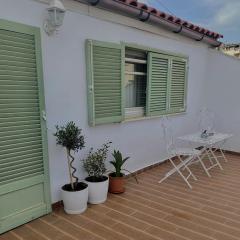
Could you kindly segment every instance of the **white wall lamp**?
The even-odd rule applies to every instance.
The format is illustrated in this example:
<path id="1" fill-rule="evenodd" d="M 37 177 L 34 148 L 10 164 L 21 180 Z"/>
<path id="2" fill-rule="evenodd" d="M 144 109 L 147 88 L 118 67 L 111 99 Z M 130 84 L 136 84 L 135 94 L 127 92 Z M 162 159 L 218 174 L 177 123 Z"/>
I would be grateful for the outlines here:
<path id="1" fill-rule="evenodd" d="M 53 35 L 59 28 L 63 24 L 63 20 L 65 15 L 66 10 L 61 0 L 50 0 L 50 2 L 49 6 L 46 10 L 48 15 L 46 20 L 44 22 L 44 28 L 45 32 L 49 35 Z"/>

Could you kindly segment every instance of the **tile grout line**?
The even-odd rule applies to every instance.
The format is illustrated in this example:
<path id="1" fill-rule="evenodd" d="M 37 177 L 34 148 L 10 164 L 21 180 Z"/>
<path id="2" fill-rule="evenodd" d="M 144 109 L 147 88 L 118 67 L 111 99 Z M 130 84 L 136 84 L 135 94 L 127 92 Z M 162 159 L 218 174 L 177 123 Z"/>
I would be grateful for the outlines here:
<path id="1" fill-rule="evenodd" d="M 30 229 L 34 232 L 38 234 L 40 236 L 47 240 L 51 240 L 52 239 L 45 236 L 45 235 L 36 230 L 28 224 L 26 224 L 26 227 Z"/>
<path id="2" fill-rule="evenodd" d="M 220 209 L 220 211 L 224 212 L 222 213 L 227 212 L 228 212 L 228 213 L 236 216 L 237 217 L 239 216 L 240 218 L 240 215 L 234 212 L 229 212 L 231 211 L 227 210 Z M 201 207 L 201 209 L 204 209 L 206 207 L 212 208 L 218 210 L 219 210 L 219 208 L 216 208 L 210 205 L 207 205 L 203 203 L 200 204 L 204 206 Z M 162 194 L 162 192 L 152 187 L 148 187 L 146 188 L 150 188 L 154 191 L 161 192 Z M 165 192 L 164 194 L 171 197 L 174 194 L 172 193 L 167 193 Z M 197 202 L 195 201 L 190 199 L 188 201 L 193 203 Z M 178 196 L 174 198 L 178 198 L 184 200 L 185 200 L 184 198 L 180 197 L 179 198 Z M 130 183 L 131 185 L 135 183 Z"/>
<path id="3" fill-rule="evenodd" d="M 234 235 L 223 232 L 216 230 L 212 231 L 215 232 L 213 231 L 217 232 L 222 233 L 230 236 L 236 238 L 236 236 Z M 207 228 L 211 230 L 213 229 L 206 227 L 205 225 L 194 223 L 196 222 L 192 222 L 196 225 L 198 225 L 202 227 Z M 221 225 L 225 225 L 223 224 L 217 223 L 217 224 Z M 212 223 L 213 221 L 213 223 L 216 221 L 211 220 Z M 226 227 L 228 227 L 227 224 Z M 236 230 L 238 230 L 237 227 Z M 198 233 L 200 232 L 195 232 Z M 165 221 L 167 221 L 166 219 Z"/>
<path id="4" fill-rule="evenodd" d="M 63 219 L 73 225 L 79 228 L 83 229 L 81 226 L 79 226 L 76 224 L 57 214 L 54 213 L 53 215 L 59 218 Z M 97 224 L 101 226 L 103 225 L 103 227 L 108 228 L 110 227 L 106 227 L 106 226 L 91 219 L 90 218 L 90 222 L 92 222 Z M 84 230 L 98 237 L 99 237 L 98 235 L 91 231 L 84 229 Z M 80 216 L 85 218 L 85 219 L 87 218 L 89 220 L 88 218 L 82 215 Z M 101 237 L 99 238 L 101 238 L 105 240 L 105 238 Z M 126 236 L 127 237 L 129 238 L 130 237 Z"/>
<path id="5" fill-rule="evenodd" d="M 183 193 L 180 192 L 174 188 L 173 188 L 169 190 L 164 186 L 159 186 L 159 190 L 157 189 L 156 189 L 158 185 L 155 183 L 153 183 L 154 181 L 145 180 L 144 186 L 143 184 L 142 187 L 146 186 L 147 187 L 146 185 L 150 185 L 152 186 L 151 188 L 156 191 L 165 190 L 169 191 L 164 193 L 167 194 L 172 194 L 168 192 L 173 192 L 177 194 L 185 195 L 190 199 L 187 201 L 191 201 L 196 202 L 198 198 L 199 199 L 202 199 L 206 201 L 213 202 L 213 199 L 218 199 L 222 200 L 223 198 L 224 197 L 211 196 L 211 198 L 207 199 L 202 196 L 203 195 L 207 197 L 206 194 L 202 193 L 198 193 L 198 195 L 201 194 L 201 197 L 187 196 L 189 194 L 185 192 Z M 230 207 L 234 210 L 238 211 L 240 209 L 237 207 L 235 207 L 231 205 L 232 203 L 236 203 L 237 202 L 230 199 L 228 199 L 225 201 L 225 205 L 224 203 L 217 203 L 220 205 L 224 206 L 228 206 L 230 204 Z M 129 183 L 129 185 L 133 185 L 135 183 Z M 206 203 L 202 203 L 200 204 L 206 205 Z"/>
<path id="6" fill-rule="evenodd" d="M 206 237 L 206 235 L 199 232 L 197 232 L 193 230 L 189 229 L 185 227 L 180 226 L 174 223 L 171 223 L 170 221 L 171 226 L 172 225 L 175 225 L 176 227 L 175 231 L 173 232 L 176 234 L 178 234 L 174 232 L 178 230 L 180 229 L 184 229 L 197 234 L 204 235 L 202 236 Z M 145 215 L 148 215 L 152 217 L 153 218 L 154 218 L 165 221 L 167 223 L 169 223 L 169 220 L 168 222 L 165 218 L 171 215 L 166 216 L 162 218 L 158 218 L 154 216 L 152 216 L 146 213 L 142 213 Z M 173 233 L 168 230 L 164 229 L 161 230 L 171 233 Z M 153 227 L 160 228 L 156 226 L 149 223 L 147 223 L 153 226 L 151 227 Z M 136 218 L 138 220 L 144 222 L 143 220 L 140 220 Z M 121 213 L 122 214 L 126 215 L 127 214 Z M 114 210 L 112 211 L 116 211 L 118 210 Z M 135 211 L 138 212 L 138 211 L 139 210 Z M 111 201 L 113 200 L 108 200 Z"/>
<path id="7" fill-rule="evenodd" d="M 204 217 L 200 216 L 200 218 L 203 218 L 208 220 L 212 222 L 215 222 L 219 224 L 224 225 L 224 224 L 220 222 L 216 222 L 216 220 L 206 218 L 204 215 Z M 194 215 L 199 217 L 196 213 L 188 212 L 188 214 Z M 231 226 L 225 225 L 230 228 L 234 228 L 234 229 L 239 231 L 240 230 L 236 228 Z M 154 203 L 159 203 L 157 202 L 152 200 L 148 200 Z M 207 214 L 209 212 L 201 210 L 199 210 L 204 212 Z M 134 191 L 136 191 L 145 193 L 145 192 L 137 190 Z M 233 220 L 228 218 L 228 220 L 234 221 Z M 221 217 L 217 215 L 216 215 L 216 217 Z M 184 210 L 180 209 L 182 210 L 180 211 L 186 211 Z M 154 194 L 150 194 L 148 195 L 152 195 Z M 169 207 L 172 208 L 173 210 L 173 207 Z M 223 218 L 225 217 L 220 216 Z M 198 210 L 199 209 L 195 208 L 196 209 Z M 169 201 L 168 199 L 167 201 Z M 186 207 L 188 207 L 187 205 Z M 193 208 L 192 206 L 191 208 Z M 173 203 L 174 205 L 174 202 Z"/>
<path id="8" fill-rule="evenodd" d="M 204 213 L 209 214 L 209 213 L 202 208 L 200 208 L 200 210 L 199 209 L 199 208 L 192 206 L 186 205 L 188 204 L 177 203 L 180 206 L 184 208 L 190 208 L 194 211 L 201 211 Z M 167 201 L 173 204 L 177 204 L 176 203 L 176 201 L 170 200 L 167 198 L 163 197 L 159 197 L 161 201 L 162 200 Z M 147 192 L 147 193 L 142 190 L 134 190 L 132 191 L 139 192 L 146 194 L 150 196 L 156 196 L 152 193 Z M 232 220 L 232 219 L 225 217 L 222 216 L 217 214 L 211 213 L 213 216 L 218 217 L 225 218 L 231 220 Z M 152 200 L 148 200 L 155 203 L 157 203 L 159 202 Z M 239 222 L 240 224 L 240 221 L 236 221 L 235 219 L 235 222 Z M 133 188 L 129 187 L 132 189 L 135 189 Z M 171 208 L 173 208 L 172 206 Z M 184 211 L 183 209 L 182 211 Z"/>
<path id="9" fill-rule="evenodd" d="M 155 178 L 151 178 L 150 181 L 155 182 L 154 180 Z M 134 184 L 134 182 L 129 182 L 129 184 Z M 230 192 L 229 194 L 224 194 L 225 195 L 229 196 L 229 194 L 231 194 Z M 237 198 L 235 196 L 236 200 L 240 200 Z M 149 182 L 149 180 L 147 180 L 145 179 L 145 181 L 148 181 Z M 200 192 L 200 194 L 205 194 Z M 157 180 L 156 180 L 156 183 L 157 183 Z M 222 197 L 225 197 L 225 196 L 222 196 Z M 206 189 L 204 189 L 206 191 Z M 215 192 L 212 192 L 215 193 Z M 234 202 L 234 201 L 231 201 Z M 154 179 L 152 180 L 152 179 Z M 219 198 L 221 198 L 219 197 Z M 176 182 L 177 183 L 177 182 Z M 150 183 L 149 183 L 150 184 Z M 156 185 L 157 186 L 157 185 Z M 160 186 L 160 185 L 159 185 Z M 180 185 L 179 185 L 180 186 Z M 193 189 L 194 190 L 194 189 Z M 223 194 L 222 194 L 223 195 Z M 229 201 L 229 200 L 228 201 Z"/>
<path id="10" fill-rule="evenodd" d="M 13 231 L 15 230 L 13 230 L 8 233 L 10 233 L 20 240 L 25 240 L 23 238 L 18 235 L 18 234 Z"/>
<path id="11" fill-rule="evenodd" d="M 64 231 L 60 228 L 59 228 L 52 224 L 48 222 L 47 221 L 40 218 L 40 222 L 41 221 L 50 226 L 54 228 L 64 234 L 68 236 L 73 239 L 78 240 L 80 240 L 67 232 Z"/>
<path id="12" fill-rule="evenodd" d="M 54 216 L 59 217 L 57 218 L 63 219 L 63 220 L 68 222 L 76 227 L 85 231 L 93 235 L 94 236 L 98 237 L 104 240 L 106 239 L 98 235 L 93 232 L 88 230 L 85 228 L 84 227 L 86 224 L 87 226 L 87 223 L 81 226 L 80 226 L 73 222 L 57 214 L 54 214 Z"/>
<path id="13" fill-rule="evenodd" d="M 110 211 L 114 211 L 120 213 L 120 214 L 128 216 L 133 218 L 141 222 L 146 224 L 145 221 L 144 221 L 133 216 L 132 215 L 140 211 L 136 210 L 132 213 L 128 215 L 126 214 L 113 209 Z M 161 228 L 155 226 L 150 223 L 146 223 L 149 225 L 152 225 L 150 226 L 149 226 L 145 229 L 141 231 L 145 232 L 148 228 L 155 227 L 161 229 Z M 167 230 L 163 229 L 162 230 L 167 232 L 170 233 L 170 234 L 175 232 L 178 228 L 179 227 L 175 224 L 172 225 L 176 225 L 176 228 L 174 232 L 171 232 Z M 121 222 L 123 224 L 128 226 L 129 228 L 129 225 L 127 224 L 125 224 Z M 135 228 L 136 227 L 130 226 L 131 228 Z M 115 225 L 118 223 L 113 224 Z M 149 216 L 151 216 L 150 214 Z"/>
<path id="14" fill-rule="evenodd" d="M 106 228 L 110 228 L 108 227 L 106 227 L 106 226 L 102 224 L 97 222 L 98 221 L 95 221 L 88 217 L 82 215 L 82 217 L 87 218 L 87 219 L 96 223 L 100 225 L 102 225 Z M 132 226 L 129 226 L 129 225 L 122 222 L 120 223 L 126 226 L 134 229 L 135 230 Z M 151 234 L 147 233 L 149 235 L 153 236 L 154 238 L 159 239 L 159 238 L 156 238 L 157 237 Z M 126 235 L 127 238 L 133 239 L 133 238 Z M 117 232 L 120 234 L 125 236 L 125 234 L 120 233 L 122 232 Z M 143 232 L 145 231 L 137 230 Z M 120 222 L 116 223 L 116 224 L 120 224 L 118 223 Z M 162 239 L 160 238 L 161 239 L 159 240 L 164 240 Z"/>

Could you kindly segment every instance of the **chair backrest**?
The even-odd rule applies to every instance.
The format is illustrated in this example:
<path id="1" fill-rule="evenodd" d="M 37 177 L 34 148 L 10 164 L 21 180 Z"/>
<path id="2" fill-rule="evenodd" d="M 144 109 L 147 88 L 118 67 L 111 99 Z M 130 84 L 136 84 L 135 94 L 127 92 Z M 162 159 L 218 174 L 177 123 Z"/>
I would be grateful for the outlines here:
<path id="1" fill-rule="evenodd" d="M 214 132 L 215 129 L 214 128 L 215 122 L 214 124 L 215 120 L 215 116 L 214 112 L 209 109 L 205 107 L 201 109 L 198 118 L 199 116 L 199 129 L 202 133 L 205 130 L 207 130 L 207 132 Z"/>
<path id="2" fill-rule="evenodd" d="M 170 117 L 164 116 L 161 119 L 161 125 L 163 130 L 165 145 L 168 155 L 169 153 L 170 155 L 175 148 L 175 144 L 174 141 L 173 132 L 170 119 L 168 118 Z"/>

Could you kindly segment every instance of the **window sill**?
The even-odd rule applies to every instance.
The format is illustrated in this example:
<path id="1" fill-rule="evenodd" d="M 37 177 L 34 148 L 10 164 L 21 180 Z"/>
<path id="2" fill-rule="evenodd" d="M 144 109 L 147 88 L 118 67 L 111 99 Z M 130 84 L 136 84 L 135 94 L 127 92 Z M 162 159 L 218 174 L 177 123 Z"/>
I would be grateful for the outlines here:
<path id="1" fill-rule="evenodd" d="M 122 123 L 124 123 L 138 121 L 146 120 L 151 119 L 160 118 L 164 116 L 173 116 L 184 115 L 188 113 L 185 111 L 182 112 L 174 113 L 165 114 L 160 116 L 148 116 L 133 118 L 128 118 L 122 121 Z"/>
<path id="2" fill-rule="evenodd" d="M 144 117 L 145 113 L 145 108 L 143 107 L 134 107 L 130 108 L 125 108 L 125 119 L 141 118 Z"/>

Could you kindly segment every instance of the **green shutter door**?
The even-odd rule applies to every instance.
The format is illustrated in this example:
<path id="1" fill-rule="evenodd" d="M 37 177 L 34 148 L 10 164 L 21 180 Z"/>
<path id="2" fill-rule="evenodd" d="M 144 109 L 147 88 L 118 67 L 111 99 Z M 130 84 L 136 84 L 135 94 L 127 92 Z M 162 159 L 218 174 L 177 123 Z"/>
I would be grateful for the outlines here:
<path id="1" fill-rule="evenodd" d="M 89 125 L 93 126 L 97 124 L 121 122 L 123 118 L 122 89 L 123 85 L 122 81 L 123 77 L 123 52 L 120 44 L 107 43 L 89 40 L 87 42 L 87 61 L 88 95 Z"/>
<path id="2" fill-rule="evenodd" d="M 186 111 L 185 110 L 185 102 L 186 86 L 186 82 L 187 76 L 186 78 L 187 72 L 187 60 L 185 59 L 173 57 L 171 59 L 171 63 L 170 84 L 169 109 L 170 107 L 169 111 L 173 113 Z"/>
<path id="3" fill-rule="evenodd" d="M 48 174 L 46 129 L 45 122 L 41 116 L 44 106 L 42 82 L 41 52 L 40 45 L 40 34 L 37 28 L 0 20 L 0 233 L 1 233 L 47 213 L 51 211 L 50 202 Z"/>
<path id="4" fill-rule="evenodd" d="M 168 105 L 168 83 L 169 75 L 170 61 L 168 56 L 160 54 L 150 52 L 148 55 L 148 70 L 147 93 L 147 99 L 146 110 L 147 116 L 158 116 L 162 114 L 166 113 Z"/>

